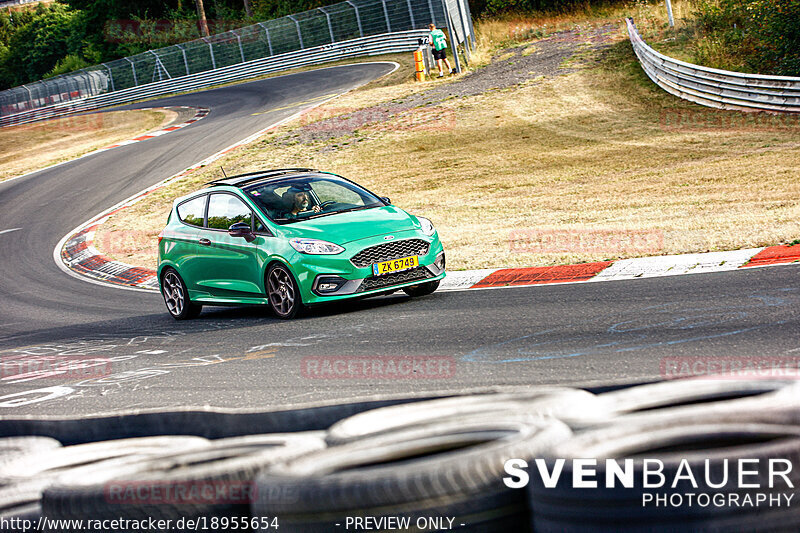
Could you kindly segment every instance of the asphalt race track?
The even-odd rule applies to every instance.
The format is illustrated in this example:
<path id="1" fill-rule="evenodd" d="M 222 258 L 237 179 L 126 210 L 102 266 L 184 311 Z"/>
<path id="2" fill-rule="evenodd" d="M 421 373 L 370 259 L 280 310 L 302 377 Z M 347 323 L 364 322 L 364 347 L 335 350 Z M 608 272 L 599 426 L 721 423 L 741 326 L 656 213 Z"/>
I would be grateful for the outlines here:
<path id="1" fill-rule="evenodd" d="M 0 375 L 0 416 L 28 414 L 77 415 L 127 408 L 190 406 L 263 407 L 377 393 L 444 389 L 503 384 L 589 384 L 658 379 L 676 358 L 687 357 L 769 356 L 800 357 L 800 269 L 792 265 L 727 272 L 609 282 L 446 292 L 415 300 L 398 295 L 314 309 L 302 319 L 286 322 L 271 318 L 266 309 L 206 308 L 199 319 L 178 324 L 167 313 L 160 295 L 96 285 L 67 276 L 53 261 L 53 248 L 68 231 L 117 202 L 310 105 L 301 103 L 344 91 L 391 71 L 390 63 L 374 63 L 314 71 L 149 102 L 138 107 L 178 105 L 210 107 L 209 117 L 171 134 L 111 150 L 0 185 L 0 361 L 31 357 L 95 357 L 102 361 L 90 375 Z M 377 379 L 327 371 L 338 361 L 393 361 L 392 356 L 416 356 L 415 373 Z"/>

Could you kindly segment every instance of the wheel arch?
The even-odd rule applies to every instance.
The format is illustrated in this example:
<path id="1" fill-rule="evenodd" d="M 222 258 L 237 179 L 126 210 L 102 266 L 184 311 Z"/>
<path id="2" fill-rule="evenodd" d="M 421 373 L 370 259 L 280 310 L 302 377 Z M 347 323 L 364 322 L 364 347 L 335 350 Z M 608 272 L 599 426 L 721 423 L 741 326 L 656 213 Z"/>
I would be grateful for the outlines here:
<path id="1" fill-rule="evenodd" d="M 265 260 L 261 278 L 265 294 L 267 289 L 266 282 L 266 277 L 271 267 L 276 264 L 286 267 L 293 276 L 295 283 L 299 285 L 298 277 L 297 273 L 289 261 L 280 256 L 272 256 L 266 262 Z"/>
<path id="2" fill-rule="evenodd" d="M 161 286 L 161 282 L 163 275 L 164 270 L 167 268 L 171 268 L 175 270 L 183 280 L 183 277 L 180 272 L 180 269 L 171 261 L 162 261 L 158 266 L 156 271 L 159 287 Z"/>

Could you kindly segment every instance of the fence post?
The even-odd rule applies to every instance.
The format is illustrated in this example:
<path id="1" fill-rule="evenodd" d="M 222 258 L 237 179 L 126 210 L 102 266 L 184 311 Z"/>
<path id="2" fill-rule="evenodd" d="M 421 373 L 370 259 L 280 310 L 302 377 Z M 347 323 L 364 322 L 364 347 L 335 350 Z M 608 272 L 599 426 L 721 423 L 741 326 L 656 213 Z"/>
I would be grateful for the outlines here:
<path id="1" fill-rule="evenodd" d="M 476 40 L 474 26 L 470 8 L 469 5 L 469 1 L 465 0 L 464 5 L 466 12 L 466 16 L 469 23 L 470 31 L 470 35 L 471 41 L 473 48 L 473 52 L 476 45 Z"/>
<path id="2" fill-rule="evenodd" d="M 212 70 L 216 70 L 216 63 L 212 45 L 204 36 L 201 40 L 206 43 L 209 47 L 210 56 L 212 63 Z"/>
<path id="3" fill-rule="evenodd" d="M 411 4 L 411 0 L 406 0 L 408 10 L 410 18 L 411 24 L 411 29 L 416 29 L 416 25 L 412 7 Z"/>
<path id="4" fill-rule="evenodd" d="M 428 4 L 431 18 L 431 22 L 435 25 L 437 25 L 436 19 L 435 16 L 435 11 L 433 5 L 433 0 L 428 0 Z"/>
<path id="5" fill-rule="evenodd" d="M 335 41 L 335 40 L 332 28 L 331 19 L 329 13 L 322 7 L 317 8 L 324 13 L 326 17 L 328 25 L 331 42 L 332 43 L 336 42 Z"/>
<path id="6" fill-rule="evenodd" d="M 30 104 L 30 108 L 33 109 L 33 102 L 32 93 L 30 89 L 24 84 L 21 86 L 27 91 L 28 95 L 28 100 Z"/>
<path id="7" fill-rule="evenodd" d="M 391 33 L 392 31 L 386 3 L 386 0 L 381 0 L 382 2 L 385 19 L 385 20 L 387 27 L 387 33 Z"/>
<path id="8" fill-rule="evenodd" d="M 176 46 L 181 50 L 185 65 L 186 75 L 190 75 L 190 70 L 188 64 L 188 60 L 187 55 L 185 49 L 182 44 L 177 44 Z"/>
<path id="9" fill-rule="evenodd" d="M 456 0 L 458 10 L 459 20 L 461 23 L 464 39 L 465 62 L 469 65 L 470 57 L 470 51 L 469 30 L 466 24 L 465 18 L 463 12 L 462 0 Z"/>
<path id="10" fill-rule="evenodd" d="M 461 73 L 460 61 L 459 62 L 457 47 L 456 42 L 455 42 L 457 38 L 454 31 L 452 19 L 448 8 L 446 4 L 447 0 L 442 0 L 442 3 L 447 26 L 450 37 L 450 44 L 454 59 L 456 70 L 459 73 Z"/>
<path id="11" fill-rule="evenodd" d="M 358 7 L 350 0 L 346 0 L 346 3 L 350 5 L 350 6 L 354 8 L 360 37 L 364 37 L 361 20 Z"/>
<path id="12" fill-rule="evenodd" d="M 669 22 L 670 27 L 674 27 L 674 20 L 672 7 L 671 2 L 671 0 L 666 0 L 666 4 Z"/>
<path id="13" fill-rule="evenodd" d="M 242 63 L 246 62 L 245 55 L 244 55 L 242 43 L 240 35 L 234 30 L 230 31 L 236 36 L 240 50 L 241 60 L 242 58 Z"/>
<path id="14" fill-rule="evenodd" d="M 130 58 L 126 57 L 122 58 L 124 59 L 130 63 L 132 71 L 134 83 L 134 86 L 139 86 L 138 82 L 135 66 L 133 62 Z"/>
<path id="15" fill-rule="evenodd" d="M 264 29 L 267 39 L 269 51 L 270 56 L 274 55 L 273 52 L 270 34 L 268 29 L 265 24 L 261 22 L 257 24 L 262 27 Z"/>
<path id="16" fill-rule="evenodd" d="M 295 22 L 298 37 L 301 49 L 305 48 L 304 45 L 303 41 L 300 27 L 299 22 L 295 19 L 293 15 L 288 15 L 288 18 Z"/>
<path id="17" fill-rule="evenodd" d="M 114 92 L 115 90 L 113 75 L 113 74 L 110 68 L 106 63 L 102 63 L 102 66 L 105 67 L 108 72 L 109 77 L 111 85 L 111 91 Z"/>
<path id="18" fill-rule="evenodd" d="M 56 84 L 56 90 L 58 91 L 59 101 L 61 100 L 61 96 L 62 92 L 60 84 L 61 82 L 61 76 L 56 76 L 58 77 L 52 78 L 52 82 Z"/>
<path id="19" fill-rule="evenodd" d="M 156 71 L 158 74 L 159 81 L 163 81 L 162 70 L 163 65 L 161 64 L 159 56 L 152 50 L 148 50 L 149 53 L 153 55 L 155 59 L 154 70 L 152 78 L 152 81 L 155 82 Z M 166 72 L 168 79 L 170 73 Z"/>

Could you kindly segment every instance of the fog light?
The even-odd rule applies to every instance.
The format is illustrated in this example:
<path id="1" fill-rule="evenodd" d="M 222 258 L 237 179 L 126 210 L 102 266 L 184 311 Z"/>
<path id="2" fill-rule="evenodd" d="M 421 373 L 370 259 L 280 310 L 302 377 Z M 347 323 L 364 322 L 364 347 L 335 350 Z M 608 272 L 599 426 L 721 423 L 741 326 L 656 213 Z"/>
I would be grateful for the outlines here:
<path id="1" fill-rule="evenodd" d="M 438 256 L 437 257 L 434 264 L 438 268 L 442 270 L 446 269 L 445 268 L 445 257 L 444 253 L 443 253 Z"/>
<path id="2" fill-rule="evenodd" d="M 333 276 L 329 275 L 327 276 L 321 276 L 317 279 L 313 291 L 320 295 L 324 294 L 335 293 L 347 283 L 348 281 L 338 276 Z"/>

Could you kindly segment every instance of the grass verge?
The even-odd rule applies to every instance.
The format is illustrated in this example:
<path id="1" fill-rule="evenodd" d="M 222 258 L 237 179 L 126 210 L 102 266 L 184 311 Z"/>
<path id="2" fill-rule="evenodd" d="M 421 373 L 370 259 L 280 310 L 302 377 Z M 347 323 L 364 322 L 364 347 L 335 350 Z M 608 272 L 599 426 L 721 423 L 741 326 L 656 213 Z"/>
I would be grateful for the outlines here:
<path id="1" fill-rule="evenodd" d="M 306 133 L 332 127 L 330 118 L 351 108 L 368 109 L 376 103 L 397 100 L 431 86 L 398 79 L 393 85 L 372 84 L 328 104 L 314 116 L 285 127 L 156 193 L 111 219 L 98 234 L 97 246 L 113 258 L 141 266 L 155 267 L 155 236 L 164 224 L 173 199 L 218 176 L 220 163 L 230 173 L 274 167 L 305 166 L 335 171 L 389 197 L 400 207 L 433 219 L 444 242 L 450 269 L 548 265 L 651 255 L 723 250 L 788 242 L 800 236 L 800 124 L 762 115 L 747 115 L 702 108 L 676 99 L 654 86 L 642 72 L 618 21 L 611 45 L 597 49 L 583 21 L 568 37 L 585 41 L 560 75 L 537 77 L 514 87 L 451 98 L 418 108 L 418 115 L 435 119 L 415 121 L 402 112 L 375 123 L 329 131 L 324 137 Z M 535 235 L 529 245 L 520 247 L 513 239 L 521 233 Z M 630 235 L 657 236 L 646 246 L 637 246 Z M 521 39 L 525 49 L 533 42 L 539 50 L 548 40 Z M 497 41 L 483 50 L 486 57 L 497 55 Z M 551 231 L 562 241 L 535 237 Z"/>

